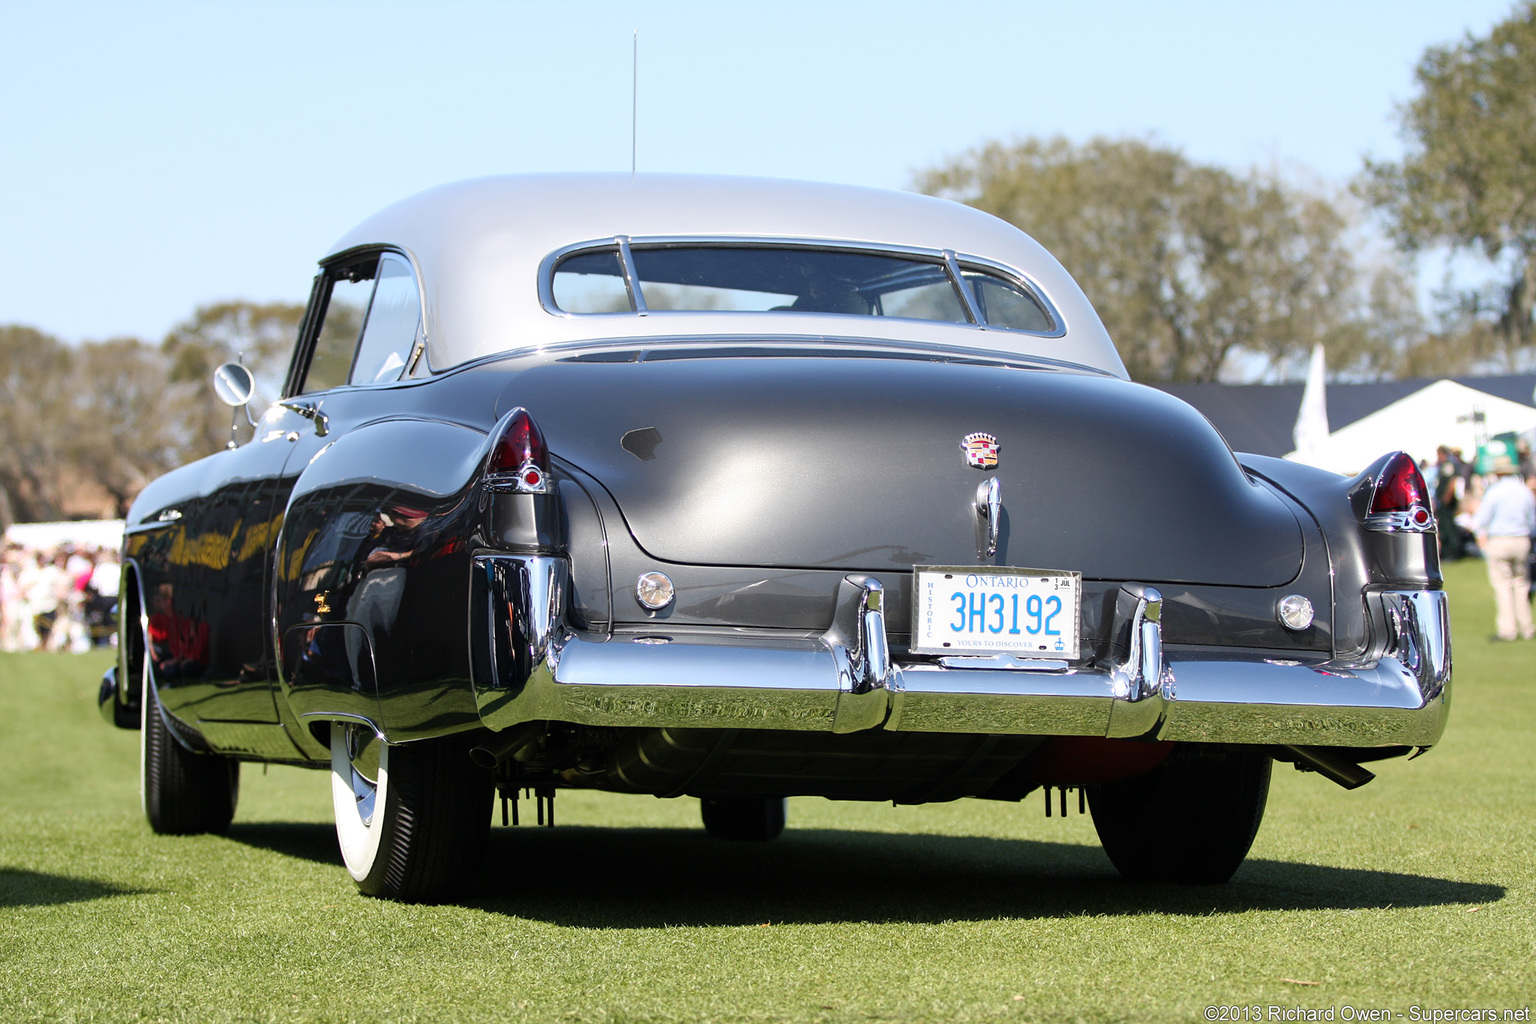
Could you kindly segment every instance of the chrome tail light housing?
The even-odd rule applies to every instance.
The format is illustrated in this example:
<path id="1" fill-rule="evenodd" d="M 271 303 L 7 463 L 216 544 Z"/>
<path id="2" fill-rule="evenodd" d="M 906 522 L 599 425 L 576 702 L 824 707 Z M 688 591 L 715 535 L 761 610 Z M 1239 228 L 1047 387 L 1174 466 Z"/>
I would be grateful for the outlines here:
<path id="1" fill-rule="evenodd" d="M 1357 478 L 1350 492 L 1358 507 L 1364 505 L 1363 525 L 1368 531 L 1387 533 L 1431 533 L 1436 531 L 1436 521 L 1432 511 L 1429 489 L 1419 468 L 1407 453 L 1398 450 L 1382 457 Z"/>

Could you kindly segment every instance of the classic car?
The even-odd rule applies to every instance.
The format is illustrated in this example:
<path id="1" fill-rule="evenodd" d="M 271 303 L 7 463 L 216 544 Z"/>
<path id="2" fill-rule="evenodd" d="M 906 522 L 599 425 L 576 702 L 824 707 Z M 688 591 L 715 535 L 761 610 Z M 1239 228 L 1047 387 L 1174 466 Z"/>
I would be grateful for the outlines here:
<path id="1" fill-rule="evenodd" d="M 474 179 L 409 197 L 352 229 L 323 257 L 280 396 L 254 422 L 251 438 L 152 481 L 132 504 L 124 540 L 119 663 L 101 684 L 101 712 L 120 727 L 142 729 L 143 807 L 155 833 L 218 833 L 232 822 L 240 762 L 288 763 L 329 771 L 341 855 L 362 892 L 404 900 L 449 899 L 479 878 L 497 803 L 524 797 L 552 825 L 556 792 L 573 787 L 700 800 L 703 828 L 724 840 L 771 840 L 784 829 L 786 796 L 916 803 L 973 798 L 1086 805 L 1110 860 L 1130 880 L 1219 884 L 1238 870 L 1260 825 L 1275 760 L 1355 788 L 1374 777 L 1363 763 L 1425 750 L 1443 731 L 1451 682 L 1448 619 L 1425 483 L 1409 457 L 1389 451 L 1353 479 L 1231 449 L 1201 414 L 1165 393 L 1133 382 L 1090 303 L 1062 266 L 1022 231 L 981 212 L 936 198 L 843 186 L 699 176 L 543 175 Z M 227 363 L 216 388 L 235 407 L 252 402 L 250 371 Z"/>

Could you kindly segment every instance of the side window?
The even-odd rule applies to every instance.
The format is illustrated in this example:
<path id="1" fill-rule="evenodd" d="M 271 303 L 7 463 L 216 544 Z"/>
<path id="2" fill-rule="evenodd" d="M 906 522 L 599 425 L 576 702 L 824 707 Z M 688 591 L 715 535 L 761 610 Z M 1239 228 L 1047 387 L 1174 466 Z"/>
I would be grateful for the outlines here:
<path id="1" fill-rule="evenodd" d="M 948 279 L 944 278 L 935 282 L 917 284 L 883 293 L 880 297 L 882 315 L 943 322 L 966 323 L 968 318 L 966 312 Z"/>
<path id="2" fill-rule="evenodd" d="M 368 384 L 398 380 L 411 354 L 417 339 L 420 320 L 420 302 L 415 276 L 409 264 L 398 256 L 386 254 L 380 257 L 373 295 L 349 379 L 350 384 Z"/>
<path id="3" fill-rule="evenodd" d="M 552 280 L 553 297 L 557 308 L 569 313 L 598 313 L 627 312 L 633 309 L 624 279 L 622 264 L 617 251 L 609 249 L 578 254 L 564 259 L 555 269 Z"/>
<path id="4" fill-rule="evenodd" d="M 322 317 L 299 393 L 314 393 L 346 384 L 367 384 L 397 380 L 401 376 L 419 334 L 420 302 L 414 273 L 406 259 L 387 253 L 327 268 L 325 281 L 326 297 Z"/>
<path id="5" fill-rule="evenodd" d="M 984 320 L 988 325 L 1035 333 L 1047 333 L 1055 329 L 1054 321 L 1037 300 L 1013 283 L 997 276 L 966 270 L 963 276 L 970 286 Z"/>
<path id="6" fill-rule="evenodd" d="M 375 258 L 330 269 L 327 274 L 329 292 L 324 306 L 323 318 L 318 330 L 300 392 L 306 394 L 330 389 L 346 383 L 367 315 L 379 260 Z"/>

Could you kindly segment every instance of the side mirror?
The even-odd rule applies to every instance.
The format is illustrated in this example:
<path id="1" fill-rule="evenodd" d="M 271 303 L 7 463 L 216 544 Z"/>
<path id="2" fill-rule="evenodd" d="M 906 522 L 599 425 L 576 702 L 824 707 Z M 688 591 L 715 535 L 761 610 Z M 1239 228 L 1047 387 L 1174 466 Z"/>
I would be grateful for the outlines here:
<path id="1" fill-rule="evenodd" d="M 213 387 L 218 398 L 225 404 L 235 408 L 247 405 L 253 396 L 255 388 L 254 378 L 248 368 L 238 363 L 226 363 L 219 366 L 214 372 Z"/>

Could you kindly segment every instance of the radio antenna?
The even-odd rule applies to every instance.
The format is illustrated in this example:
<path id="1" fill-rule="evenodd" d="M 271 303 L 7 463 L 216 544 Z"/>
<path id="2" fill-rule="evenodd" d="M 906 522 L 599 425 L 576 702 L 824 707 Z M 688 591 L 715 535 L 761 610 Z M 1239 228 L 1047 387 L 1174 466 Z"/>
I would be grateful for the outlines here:
<path id="1" fill-rule="evenodd" d="M 632 66 L 632 156 L 631 177 L 635 176 L 637 165 L 637 103 L 638 81 L 638 28 L 633 33 Z"/>

